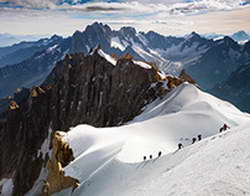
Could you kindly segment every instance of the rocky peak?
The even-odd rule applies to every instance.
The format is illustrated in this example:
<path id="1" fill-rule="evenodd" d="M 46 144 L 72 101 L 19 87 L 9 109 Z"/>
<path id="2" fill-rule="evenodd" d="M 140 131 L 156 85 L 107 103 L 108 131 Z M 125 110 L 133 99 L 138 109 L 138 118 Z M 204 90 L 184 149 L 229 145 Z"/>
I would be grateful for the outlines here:
<path id="1" fill-rule="evenodd" d="M 250 35 L 245 32 L 246 31 L 240 30 L 242 31 L 239 31 L 235 33 L 231 36 L 234 40 L 239 41 L 243 41 L 250 40 Z"/>
<path id="2" fill-rule="evenodd" d="M 229 46 L 233 45 L 237 45 L 237 41 L 236 43 L 231 37 L 227 36 L 225 36 L 223 40 L 225 45 Z"/>
<path id="3" fill-rule="evenodd" d="M 54 40 L 62 40 L 64 38 L 60 36 L 59 36 L 55 34 L 56 35 L 54 35 L 49 39 Z"/>
<path id="4" fill-rule="evenodd" d="M 136 29 L 132 27 L 122 27 L 120 30 L 120 31 L 123 35 L 127 35 L 134 36 L 136 33 Z"/>
<path id="5" fill-rule="evenodd" d="M 199 41 L 204 39 L 205 41 L 205 39 L 201 37 L 198 33 L 194 32 L 192 32 L 192 33 L 186 36 L 186 41 L 192 42 Z"/>
<path id="6" fill-rule="evenodd" d="M 90 33 L 94 31 L 97 32 L 102 32 L 107 33 L 112 31 L 110 27 L 108 25 L 104 25 L 103 23 L 94 22 L 96 23 L 91 24 L 93 25 L 88 25 L 85 30 L 85 31 Z"/>

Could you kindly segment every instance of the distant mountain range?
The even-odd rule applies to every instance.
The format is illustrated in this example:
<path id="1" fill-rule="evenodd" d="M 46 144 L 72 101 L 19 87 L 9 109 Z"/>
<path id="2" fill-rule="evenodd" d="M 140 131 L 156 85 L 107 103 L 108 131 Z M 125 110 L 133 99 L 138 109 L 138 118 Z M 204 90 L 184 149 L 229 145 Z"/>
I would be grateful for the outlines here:
<path id="1" fill-rule="evenodd" d="M 77 53 L 82 52 L 87 55 L 94 47 L 99 45 L 105 53 L 118 57 L 126 55 L 128 53 L 138 60 L 152 62 L 157 66 L 167 73 L 178 75 L 184 68 L 188 74 L 192 76 L 203 89 L 211 89 L 219 83 L 226 81 L 231 75 L 235 71 L 241 66 L 250 62 L 250 41 L 243 44 L 238 43 L 228 36 L 218 40 L 213 40 L 205 38 L 194 32 L 186 36 L 182 37 L 164 36 L 152 31 L 146 33 L 142 32 L 137 32 L 133 27 L 123 27 L 119 30 L 113 30 L 107 25 L 100 23 L 95 23 L 86 27 L 85 31 L 77 31 L 71 36 L 67 38 L 63 38 L 55 35 L 47 39 L 42 39 L 36 42 L 24 42 L 8 47 L 0 48 L 0 97 L 11 95 L 20 87 L 29 87 L 40 84 L 52 70 L 56 62 L 64 57 L 68 53 Z M 242 33 L 237 33 L 243 37 Z"/>
<path id="2" fill-rule="evenodd" d="M 15 35 L 4 33 L 0 33 L 0 47 L 3 47 L 10 46 L 17 43 L 25 40 L 26 41 L 36 41 L 40 39 L 45 36 L 26 35 Z"/>
<path id="3" fill-rule="evenodd" d="M 242 30 L 240 31 L 239 31 L 235 33 L 230 35 L 218 34 L 214 33 L 208 34 L 204 34 L 203 36 L 208 39 L 216 39 L 214 40 L 222 39 L 226 36 L 232 37 L 231 38 L 235 41 L 242 43 L 246 42 L 250 40 L 250 34 Z"/>

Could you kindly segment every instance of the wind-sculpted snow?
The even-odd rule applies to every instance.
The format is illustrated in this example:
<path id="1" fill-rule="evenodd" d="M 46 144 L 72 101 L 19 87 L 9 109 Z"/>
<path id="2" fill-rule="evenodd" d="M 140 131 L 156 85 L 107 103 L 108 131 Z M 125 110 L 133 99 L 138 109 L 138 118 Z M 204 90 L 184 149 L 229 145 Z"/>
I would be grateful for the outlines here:
<path id="1" fill-rule="evenodd" d="M 143 113 L 125 126 L 109 128 L 96 128 L 85 125 L 81 125 L 71 129 L 65 137 L 73 149 L 76 159 L 64 169 L 68 176 L 76 177 L 81 182 L 81 186 L 77 189 L 73 195 L 99 195 L 103 196 L 120 195 L 128 196 L 135 195 L 172 195 L 167 190 L 172 190 L 173 195 L 182 195 L 196 193 L 193 195 L 205 195 L 214 190 L 213 183 L 220 181 L 217 185 L 223 189 L 221 190 L 222 195 L 229 186 L 224 174 L 213 177 L 222 165 L 221 159 L 225 164 L 227 159 L 233 161 L 234 157 L 223 157 L 222 151 L 226 154 L 230 152 L 221 149 L 221 145 L 227 146 L 226 141 L 216 147 L 212 148 L 213 143 L 219 143 L 225 137 L 230 137 L 229 141 L 234 139 L 231 132 L 229 136 L 221 134 L 217 136 L 213 136 L 219 133 L 219 128 L 225 123 L 231 127 L 232 132 L 239 126 L 243 125 L 249 121 L 249 115 L 241 112 L 232 105 L 201 91 L 191 84 L 185 83 L 178 87 L 165 97 L 157 100 L 152 103 L 145 108 Z M 188 169 L 193 170 L 194 166 L 198 166 L 201 164 L 197 169 L 195 175 L 203 180 L 212 179 L 206 186 L 199 190 L 191 189 L 180 180 L 182 173 L 186 181 L 192 180 L 191 173 Z M 204 140 L 193 147 L 189 147 L 193 137 L 197 137 L 201 133 Z M 233 192 L 240 193 L 237 183 L 229 190 Z M 149 159 L 149 155 L 153 155 L 153 160 L 146 162 L 142 160 L 144 155 Z M 177 151 L 178 143 L 182 143 L 185 146 L 183 151 Z M 71 191 L 67 190 L 57 195 L 68 195 Z M 166 156 L 158 160 L 158 151 Z M 181 187 L 180 194 L 177 191 L 176 184 Z M 222 157 L 215 155 L 217 150 L 221 150 L 219 153 Z M 206 166 L 210 169 L 212 174 L 207 173 Z M 210 156 L 209 161 L 204 160 L 206 156 Z M 200 172 L 206 172 L 203 176 Z M 242 191 L 246 188 L 242 185 Z M 230 169 L 231 164 L 226 169 Z M 193 184 L 188 182 L 190 186 Z M 202 155 L 205 153 L 209 155 Z M 180 171 L 178 167 L 182 168 Z"/>
<path id="2" fill-rule="evenodd" d="M 249 129 L 250 123 L 231 130 L 227 132 L 212 136 L 182 150 L 173 152 L 163 157 L 138 163 L 129 164 L 114 160 L 104 167 L 72 194 L 74 196 L 83 196 L 87 195 L 96 196 L 150 196 L 154 195 L 159 196 L 185 196 L 190 195 L 194 196 L 229 195 L 241 196 L 250 194 L 249 182 L 250 176 L 250 156 L 249 147 L 250 134 Z M 58 195 L 62 196 L 71 195 L 71 190 L 67 190 Z"/>

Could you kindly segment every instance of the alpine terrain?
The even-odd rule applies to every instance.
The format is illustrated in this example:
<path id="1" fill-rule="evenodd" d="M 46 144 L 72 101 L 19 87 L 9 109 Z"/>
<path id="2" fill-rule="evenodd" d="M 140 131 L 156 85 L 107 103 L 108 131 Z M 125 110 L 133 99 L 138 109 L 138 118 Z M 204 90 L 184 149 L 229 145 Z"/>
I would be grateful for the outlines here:
<path id="1" fill-rule="evenodd" d="M 195 32 L 181 37 L 162 35 L 153 31 L 139 33 L 134 27 L 124 27 L 114 31 L 110 26 L 97 22 L 87 26 L 84 31 L 76 31 L 72 36 L 62 37 L 57 35 L 37 41 L 17 43 L 11 46 L 0 48 L 0 195 L 7 196 L 150 196 L 191 196 L 232 195 L 237 196 L 250 195 L 250 153 L 249 149 L 250 133 L 250 114 L 244 112 L 250 111 L 249 103 L 250 41 L 240 43 L 228 36 L 217 39 L 207 39 Z M 67 1 L 69 5 L 74 6 L 83 1 Z M 67 2 L 61 1 L 60 7 Z M 242 32 L 237 36 L 245 36 Z"/>

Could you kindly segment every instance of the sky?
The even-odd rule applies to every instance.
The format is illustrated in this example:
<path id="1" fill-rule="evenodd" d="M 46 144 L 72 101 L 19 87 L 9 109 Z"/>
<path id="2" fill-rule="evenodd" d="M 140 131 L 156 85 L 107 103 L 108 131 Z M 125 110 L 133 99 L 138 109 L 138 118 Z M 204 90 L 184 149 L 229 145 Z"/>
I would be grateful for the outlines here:
<path id="1" fill-rule="evenodd" d="M 113 29 L 118 29 L 123 26 L 133 26 L 139 31 L 146 31 L 153 30 L 166 35 L 183 35 L 195 31 L 199 33 L 217 33 L 230 34 L 237 31 L 242 30 L 250 32 L 250 0 L 0 0 L 0 33 L 6 33 L 18 35 L 50 35 L 57 34 L 65 36 L 71 35 L 74 31 L 78 30 L 82 31 L 88 25 L 97 21 L 110 25 Z"/>

